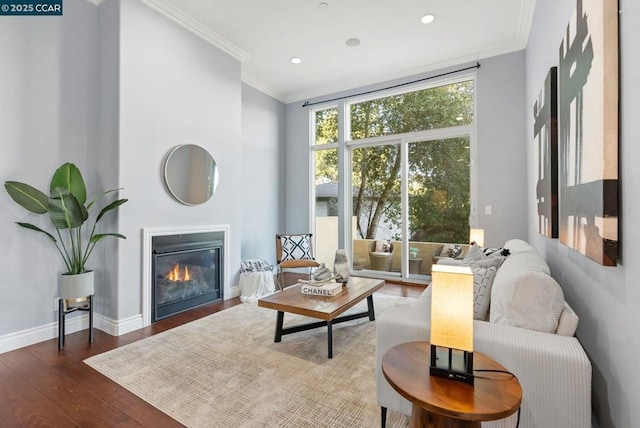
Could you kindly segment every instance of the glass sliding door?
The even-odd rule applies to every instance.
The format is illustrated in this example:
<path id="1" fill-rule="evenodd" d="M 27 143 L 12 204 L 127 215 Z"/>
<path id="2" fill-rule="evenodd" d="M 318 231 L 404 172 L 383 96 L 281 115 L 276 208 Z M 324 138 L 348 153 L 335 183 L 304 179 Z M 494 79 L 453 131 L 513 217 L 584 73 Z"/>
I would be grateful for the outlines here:
<path id="1" fill-rule="evenodd" d="M 443 245 L 449 243 L 461 244 L 468 242 L 469 230 L 470 198 L 470 137 L 461 137 L 408 143 L 408 159 L 407 188 L 408 204 L 407 221 L 408 276 L 423 276 L 430 275 L 432 262 Z"/>
<path id="2" fill-rule="evenodd" d="M 329 269 L 333 269 L 333 263 L 336 250 L 340 248 L 338 239 L 339 217 L 338 193 L 339 189 L 338 143 L 338 109 L 334 107 L 313 111 L 314 129 L 314 138 L 312 151 L 315 175 L 314 180 L 315 207 L 314 218 L 314 241 L 315 247 L 314 254 L 317 261 L 324 262 Z"/>
<path id="3" fill-rule="evenodd" d="M 337 149 L 324 149 L 315 152 L 315 232 L 314 239 L 316 248 L 315 253 L 316 260 L 324 262 L 329 269 L 333 269 L 333 263 L 336 250 L 339 248 L 338 235 L 339 222 L 338 189 L 338 182 Z"/>
<path id="4" fill-rule="evenodd" d="M 401 235 L 401 168 L 402 164 L 400 144 L 389 144 L 380 146 L 355 148 L 351 151 L 352 178 L 351 204 L 352 208 L 352 227 L 355 231 L 352 241 L 352 257 L 354 270 L 366 269 L 399 275 L 400 269 Z M 376 242 L 385 240 L 390 244 L 383 249 L 380 242 L 376 249 Z"/>

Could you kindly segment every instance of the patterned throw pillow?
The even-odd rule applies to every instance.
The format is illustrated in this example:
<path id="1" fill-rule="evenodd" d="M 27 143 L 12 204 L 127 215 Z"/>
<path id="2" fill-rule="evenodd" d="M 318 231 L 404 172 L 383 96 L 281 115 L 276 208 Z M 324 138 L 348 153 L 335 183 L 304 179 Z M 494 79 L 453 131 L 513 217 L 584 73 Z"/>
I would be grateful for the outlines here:
<path id="1" fill-rule="evenodd" d="M 502 247 L 498 248 L 492 248 L 488 247 L 486 248 L 482 248 L 482 252 L 485 256 L 490 257 L 505 257 L 509 255 L 511 251 Z"/>
<path id="2" fill-rule="evenodd" d="M 313 260 L 311 253 L 310 240 L 311 234 L 306 234 L 304 235 L 281 235 L 282 255 L 281 261 L 306 259 L 307 260 Z"/>
<path id="3" fill-rule="evenodd" d="M 486 268 L 475 266 L 471 262 L 471 268 L 474 275 L 474 319 L 479 320 L 486 320 L 491 298 L 491 289 L 497 270 L 494 266 Z"/>
<path id="4" fill-rule="evenodd" d="M 439 256 L 442 257 L 456 258 L 462 251 L 462 249 L 460 245 L 454 244 L 448 244 L 444 245 L 441 251 Z"/>
<path id="5" fill-rule="evenodd" d="M 501 263 L 510 253 L 510 250 L 503 248 L 486 248 L 480 247 L 474 242 L 470 247 L 466 255 L 465 260 L 470 262 L 484 260 L 494 258 L 500 259 Z"/>

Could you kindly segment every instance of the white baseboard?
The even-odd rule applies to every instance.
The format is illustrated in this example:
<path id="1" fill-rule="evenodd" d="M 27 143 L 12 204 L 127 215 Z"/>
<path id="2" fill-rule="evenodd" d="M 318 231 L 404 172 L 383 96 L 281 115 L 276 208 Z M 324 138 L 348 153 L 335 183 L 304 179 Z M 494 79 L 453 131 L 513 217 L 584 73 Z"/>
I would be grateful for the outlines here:
<path id="1" fill-rule="evenodd" d="M 58 337 L 58 323 L 54 322 L 45 325 L 7 334 L 0 337 L 0 354 L 28 346 Z M 142 316 L 141 314 L 117 321 L 96 313 L 94 316 L 94 328 L 101 330 L 113 336 L 118 336 L 133 331 L 142 327 Z M 89 319 L 87 313 L 76 316 L 66 318 L 65 333 L 69 334 L 89 329 Z"/>
<path id="2" fill-rule="evenodd" d="M 94 319 L 94 326 L 100 330 L 114 336 L 119 336 L 141 328 L 142 328 L 142 313 L 122 320 L 114 320 L 104 316 L 97 314 Z"/>
<path id="3" fill-rule="evenodd" d="M 229 291 L 230 296 L 226 296 L 225 300 L 229 300 L 228 299 L 240 296 L 241 292 L 241 291 L 238 284 L 234 286 L 230 287 Z"/>
<path id="4" fill-rule="evenodd" d="M 54 322 L 45 325 L 7 334 L 0 337 L 0 354 L 48 340 L 58 337 L 58 323 Z M 89 323 L 88 314 L 84 314 L 79 316 L 69 317 L 66 321 L 65 329 L 67 334 L 73 333 L 84 329 L 88 329 Z"/>
<path id="5" fill-rule="evenodd" d="M 24 330 L 7 334 L 0 337 L 0 354 L 48 340 L 53 339 L 58 337 L 58 323 L 54 322 L 45 325 Z M 143 318 L 142 314 L 135 315 L 121 320 L 114 320 L 95 312 L 94 317 L 94 328 L 102 331 L 113 336 L 119 336 L 134 331 L 143 327 Z M 79 315 L 67 318 L 65 328 L 67 334 L 89 329 L 89 321 L 88 314 L 84 313 Z M 240 295 L 240 290 L 238 286 L 230 288 L 230 295 L 228 298 L 236 297 Z"/>

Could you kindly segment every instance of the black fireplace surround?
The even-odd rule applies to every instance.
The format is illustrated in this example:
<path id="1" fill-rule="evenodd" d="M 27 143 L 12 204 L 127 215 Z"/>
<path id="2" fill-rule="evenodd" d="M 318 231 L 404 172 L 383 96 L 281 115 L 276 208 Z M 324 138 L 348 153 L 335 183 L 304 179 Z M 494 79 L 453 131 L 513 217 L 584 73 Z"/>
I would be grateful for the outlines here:
<path id="1" fill-rule="evenodd" d="M 223 273 L 224 241 L 222 232 L 205 232 L 201 233 L 180 234 L 152 237 L 152 313 L 151 321 L 154 322 L 191 308 L 223 298 Z"/>

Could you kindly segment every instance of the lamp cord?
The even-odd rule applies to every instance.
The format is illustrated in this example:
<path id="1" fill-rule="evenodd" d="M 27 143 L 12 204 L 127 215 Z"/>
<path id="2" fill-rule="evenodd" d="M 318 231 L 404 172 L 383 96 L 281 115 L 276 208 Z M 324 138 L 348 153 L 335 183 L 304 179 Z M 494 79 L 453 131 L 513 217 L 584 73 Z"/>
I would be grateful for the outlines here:
<path id="1" fill-rule="evenodd" d="M 483 369 L 474 369 L 474 372 L 481 372 L 500 373 L 507 374 L 511 376 L 511 378 L 515 378 L 516 376 L 512 372 L 505 370 Z M 517 417 L 516 428 L 519 428 L 521 407 L 519 407 L 517 413 Z M 485 379 L 500 380 L 498 379 L 492 378 L 479 376 L 474 376 L 476 377 Z"/>
<path id="2" fill-rule="evenodd" d="M 483 369 L 475 369 L 472 371 L 477 372 L 483 372 L 502 373 L 507 374 L 511 376 L 511 378 L 515 378 L 516 377 L 512 372 L 505 370 L 484 369 Z M 496 380 L 500 380 L 498 379 L 488 377 L 476 376 L 476 377 L 480 378 Z"/>

